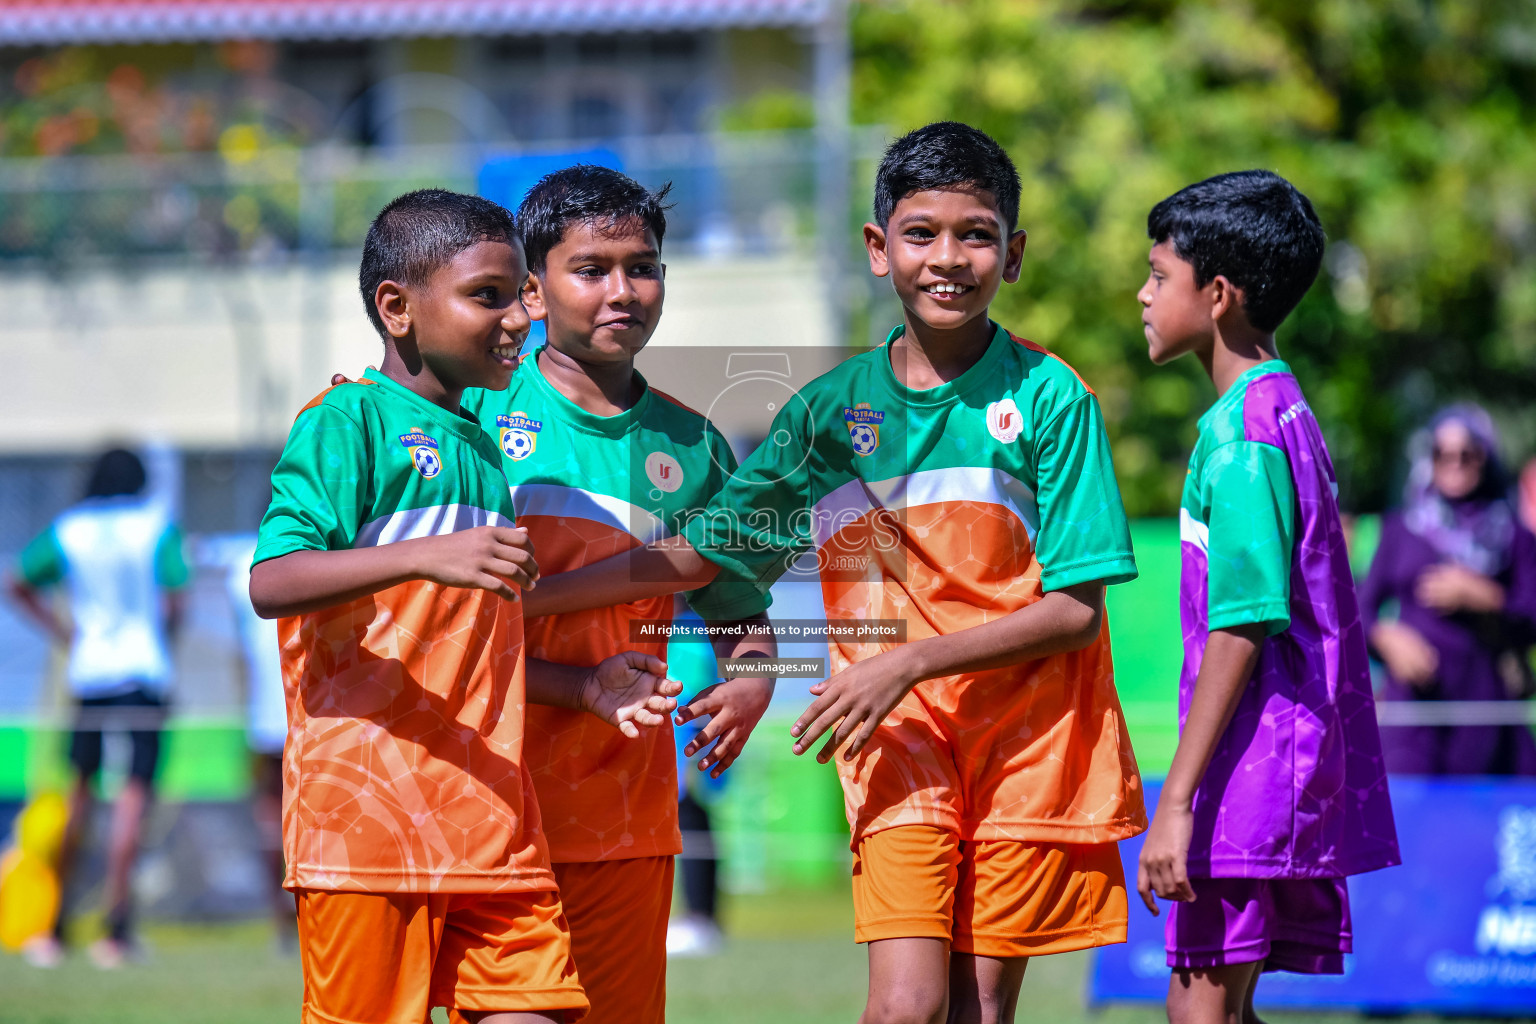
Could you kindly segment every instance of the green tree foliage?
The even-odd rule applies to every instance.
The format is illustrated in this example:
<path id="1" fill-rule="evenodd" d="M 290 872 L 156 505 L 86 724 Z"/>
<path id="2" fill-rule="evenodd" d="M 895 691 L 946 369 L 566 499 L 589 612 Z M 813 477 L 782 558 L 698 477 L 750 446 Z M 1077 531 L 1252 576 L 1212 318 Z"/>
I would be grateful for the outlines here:
<path id="1" fill-rule="evenodd" d="M 1536 7 L 1519 0 L 1086 0 L 867 0 L 853 11 L 855 120 L 901 131 L 936 119 L 961 119 L 994 134 L 1016 159 L 1023 183 L 1022 224 L 1030 234 L 1022 283 L 1002 292 L 995 315 L 1015 330 L 1053 348 L 1076 366 L 1102 397 L 1127 503 L 1133 514 L 1166 514 L 1175 510 L 1196 419 L 1214 395 L 1192 362 L 1156 370 L 1147 362 L 1135 294 L 1145 276 L 1145 214 L 1159 198 L 1211 174 L 1254 167 L 1274 168 L 1311 196 L 1330 235 L 1330 252 L 1320 280 L 1278 334 L 1282 355 L 1295 366 L 1327 433 L 1350 509 L 1372 510 L 1395 501 L 1404 438 L 1440 401 L 1471 396 L 1489 405 L 1504 422 L 1511 457 L 1530 454 L 1536 434 Z"/>

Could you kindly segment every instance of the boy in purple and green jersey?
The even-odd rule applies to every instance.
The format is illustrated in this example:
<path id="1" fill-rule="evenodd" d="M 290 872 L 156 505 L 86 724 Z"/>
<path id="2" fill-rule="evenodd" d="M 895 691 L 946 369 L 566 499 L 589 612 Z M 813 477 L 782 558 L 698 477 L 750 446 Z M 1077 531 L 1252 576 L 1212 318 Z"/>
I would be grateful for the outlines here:
<path id="1" fill-rule="evenodd" d="M 1139 295 L 1151 358 L 1158 365 L 1193 351 L 1217 386 L 1219 399 L 1201 419 L 1181 502 L 1183 669 L 1180 684 L 1181 739 L 1141 856 L 1139 890 L 1155 914 L 1151 893 L 1176 900 L 1167 922 L 1170 1021 L 1253 1019 L 1252 990 L 1262 969 L 1339 974 L 1352 941 L 1346 877 L 1400 863 L 1371 689 L 1366 647 L 1344 540 L 1334 470 L 1317 422 L 1288 366 L 1277 358 L 1272 332 L 1307 291 L 1320 265 L 1324 235 L 1309 202 L 1286 181 L 1268 172 L 1243 172 L 1201 181 L 1159 204 L 1149 218 L 1151 276 Z"/>

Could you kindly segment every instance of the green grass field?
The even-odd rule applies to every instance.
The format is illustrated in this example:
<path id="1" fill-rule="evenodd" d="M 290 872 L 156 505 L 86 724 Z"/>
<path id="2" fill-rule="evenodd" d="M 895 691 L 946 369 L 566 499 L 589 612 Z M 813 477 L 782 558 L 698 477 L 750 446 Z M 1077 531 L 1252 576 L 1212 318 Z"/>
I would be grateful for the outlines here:
<path id="1" fill-rule="evenodd" d="M 265 922 L 215 925 L 150 924 L 146 929 L 148 961 L 115 973 L 97 971 L 79 954 L 54 971 L 37 971 L 15 956 L 0 956 L 0 1021 L 4 1024 L 73 1024 L 84 1021 L 139 1024 L 291 1024 L 298 1019 L 301 987 L 297 960 L 278 955 Z M 862 1006 L 866 976 L 863 951 L 851 941 L 851 906 L 846 889 L 785 895 L 734 897 L 726 905 L 726 922 L 731 938 L 724 952 L 713 958 L 673 961 L 669 968 L 669 1023 L 679 1024 L 853 1024 Z M 1160 1007 L 1111 1007 L 1092 1014 L 1083 1005 L 1089 955 L 1074 954 L 1040 959 L 1029 971 L 1019 1020 L 1059 1024 L 1153 1024 L 1164 1019 Z M 1265 1017 L 1274 1024 L 1341 1024 L 1358 1018 L 1336 1015 L 1278 1014 Z"/>

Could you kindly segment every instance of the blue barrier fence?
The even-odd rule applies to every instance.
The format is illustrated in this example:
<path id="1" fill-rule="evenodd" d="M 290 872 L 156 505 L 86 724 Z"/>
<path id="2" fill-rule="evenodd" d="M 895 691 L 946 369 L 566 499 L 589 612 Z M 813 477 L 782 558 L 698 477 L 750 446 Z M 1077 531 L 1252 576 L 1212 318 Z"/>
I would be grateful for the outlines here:
<path id="1" fill-rule="evenodd" d="M 1404 865 L 1349 879 L 1355 945 L 1342 976 L 1314 977 L 1281 973 L 1266 974 L 1257 988 L 1256 1004 L 1273 1007 L 1348 1008 L 1378 1013 L 1425 1012 L 1522 1016 L 1536 1015 L 1536 780 L 1392 778 L 1391 789 Z M 1163 1001 L 1168 985 L 1162 918 L 1152 919 L 1133 894 L 1129 943 L 1100 950 L 1090 982 L 1089 1002 Z M 1141 839 L 1120 844 L 1128 881 L 1133 884 Z M 1159 786 L 1149 783 L 1148 806 L 1155 806 Z"/>

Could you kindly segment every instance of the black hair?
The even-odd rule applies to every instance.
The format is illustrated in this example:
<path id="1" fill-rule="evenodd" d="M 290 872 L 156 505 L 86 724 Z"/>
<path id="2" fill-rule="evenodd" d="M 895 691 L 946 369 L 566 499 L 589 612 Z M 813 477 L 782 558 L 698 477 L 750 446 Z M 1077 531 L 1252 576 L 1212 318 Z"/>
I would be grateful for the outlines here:
<path id="1" fill-rule="evenodd" d="M 1315 280 L 1322 262 L 1326 235 L 1310 201 L 1284 178 L 1270 171 L 1253 170 L 1217 175 L 1183 189 L 1154 206 L 1148 218 L 1148 235 L 1156 244 L 1171 240 L 1175 254 L 1193 266 L 1196 287 L 1202 288 L 1218 275 L 1224 276 L 1243 293 L 1243 309 L 1252 327 L 1272 333 L 1296 306 Z"/>
<path id="2" fill-rule="evenodd" d="M 366 236 L 359 271 L 359 286 L 368 316 L 381 337 L 388 337 L 375 305 L 376 288 L 385 280 L 420 286 L 463 251 L 483 241 L 502 241 L 515 245 L 516 231 L 512 216 L 504 207 L 485 198 L 438 189 L 423 189 L 401 195 L 385 206 L 375 217 Z"/>
<path id="3" fill-rule="evenodd" d="M 1017 228 L 1021 186 L 1015 166 L 1001 146 L 985 132 L 958 122 L 942 120 L 914 130 L 893 142 L 886 150 L 876 176 L 873 210 L 876 222 L 885 228 L 899 200 L 921 191 L 970 187 L 990 194 L 1010 233 Z"/>
<path id="4" fill-rule="evenodd" d="M 668 184 L 653 192 L 621 172 L 600 165 L 577 164 L 545 175 L 531 188 L 518 208 L 517 220 L 530 273 L 544 273 L 549 252 L 560 243 L 568 226 L 574 221 L 616 228 L 628 221 L 637 220 L 654 235 L 659 249 L 665 234 Z"/>
<path id="5" fill-rule="evenodd" d="M 102 453 L 97 459 L 92 469 L 85 491 L 85 498 L 102 498 L 137 495 L 143 491 L 147 481 L 146 471 L 140 456 L 124 448 L 113 448 Z"/>

